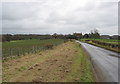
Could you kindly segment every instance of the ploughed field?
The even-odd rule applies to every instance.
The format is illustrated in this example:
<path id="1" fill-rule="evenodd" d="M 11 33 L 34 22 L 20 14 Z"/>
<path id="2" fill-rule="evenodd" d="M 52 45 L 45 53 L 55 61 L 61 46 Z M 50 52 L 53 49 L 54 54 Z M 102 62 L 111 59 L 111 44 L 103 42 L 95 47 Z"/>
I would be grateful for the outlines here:
<path id="1" fill-rule="evenodd" d="M 33 53 L 27 55 L 27 54 L 24 56 L 20 56 L 16 58 L 12 58 L 8 60 L 3 62 L 3 79 L 2 77 L 3 82 L 95 82 L 95 78 L 91 68 L 90 65 L 89 61 L 86 55 L 82 49 L 79 43 L 72 42 L 68 41 L 68 42 L 63 43 L 57 46 L 54 46 L 53 49 L 50 49 L 33 54 Z"/>

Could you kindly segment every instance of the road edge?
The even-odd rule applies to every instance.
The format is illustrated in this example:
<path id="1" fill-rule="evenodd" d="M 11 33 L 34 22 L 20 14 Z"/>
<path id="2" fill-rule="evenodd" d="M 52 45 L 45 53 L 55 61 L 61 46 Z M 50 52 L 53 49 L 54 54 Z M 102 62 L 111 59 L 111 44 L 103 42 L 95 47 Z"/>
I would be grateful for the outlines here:
<path id="1" fill-rule="evenodd" d="M 81 45 L 81 47 L 88 57 L 88 59 L 90 63 L 90 65 L 92 69 L 92 71 L 94 75 L 96 82 L 105 82 L 104 77 L 101 72 L 100 70 L 96 65 L 91 58 L 90 54 L 89 54 L 85 48 Z"/>

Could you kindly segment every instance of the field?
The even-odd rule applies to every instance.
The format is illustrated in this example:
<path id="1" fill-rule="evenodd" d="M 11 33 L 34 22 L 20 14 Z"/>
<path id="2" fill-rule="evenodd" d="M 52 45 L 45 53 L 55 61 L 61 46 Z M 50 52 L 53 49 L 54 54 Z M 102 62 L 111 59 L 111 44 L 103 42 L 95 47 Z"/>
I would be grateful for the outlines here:
<path id="1" fill-rule="evenodd" d="M 3 42 L 2 45 L 2 47 L 3 57 L 14 56 L 15 54 L 15 56 L 19 54 L 19 55 L 24 54 L 28 52 L 28 53 L 33 52 L 41 51 L 41 50 L 45 49 L 45 46 L 49 44 L 57 45 L 63 43 L 63 40 L 61 39 L 50 39 L 44 40 L 36 39 L 33 39 L 29 40 L 19 40 L 7 42 Z"/>
<path id="2" fill-rule="evenodd" d="M 3 63 L 3 82 L 95 82 L 95 79 L 91 69 L 90 64 L 88 60 L 88 58 L 82 49 L 79 43 L 71 42 L 70 41 L 65 43 L 64 43 L 57 46 L 53 46 L 55 47 L 52 49 L 47 50 L 39 52 L 40 53 L 32 54 L 32 53 L 29 55 L 18 57 L 20 58 L 11 59 Z"/>
<path id="3" fill-rule="evenodd" d="M 114 44 L 120 44 L 120 40 L 107 39 L 80 39 L 83 40 L 93 40 L 102 42 Z"/>

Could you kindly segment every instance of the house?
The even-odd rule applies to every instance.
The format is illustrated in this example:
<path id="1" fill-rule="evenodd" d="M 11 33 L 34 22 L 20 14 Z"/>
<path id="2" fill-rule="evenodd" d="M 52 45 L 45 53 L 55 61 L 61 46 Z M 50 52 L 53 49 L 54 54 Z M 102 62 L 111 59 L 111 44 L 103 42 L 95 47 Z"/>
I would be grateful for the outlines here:
<path id="1" fill-rule="evenodd" d="M 113 39 L 119 39 L 120 37 L 119 35 L 114 35 L 110 37 Z"/>
<path id="2" fill-rule="evenodd" d="M 81 39 L 82 37 L 82 33 L 73 33 L 73 34 L 77 39 Z"/>

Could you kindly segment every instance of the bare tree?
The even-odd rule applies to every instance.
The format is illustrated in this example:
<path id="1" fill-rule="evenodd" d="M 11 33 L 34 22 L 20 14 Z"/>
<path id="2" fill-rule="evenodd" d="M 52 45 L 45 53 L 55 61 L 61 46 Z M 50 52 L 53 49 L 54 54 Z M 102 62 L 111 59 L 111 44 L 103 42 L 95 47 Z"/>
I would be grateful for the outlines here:
<path id="1" fill-rule="evenodd" d="M 90 37 L 93 38 L 100 38 L 100 35 L 98 30 L 96 29 L 92 30 L 91 29 Z"/>

